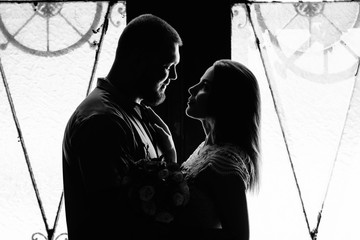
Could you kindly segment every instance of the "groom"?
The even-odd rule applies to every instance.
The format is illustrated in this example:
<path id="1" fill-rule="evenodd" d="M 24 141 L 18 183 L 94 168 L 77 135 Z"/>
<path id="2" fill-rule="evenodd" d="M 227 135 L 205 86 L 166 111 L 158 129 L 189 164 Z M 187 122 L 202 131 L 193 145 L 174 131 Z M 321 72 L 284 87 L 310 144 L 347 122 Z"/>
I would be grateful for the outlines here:
<path id="1" fill-rule="evenodd" d="M 150 14 L 145 14 L 139 16 L 128 23 L 119 39 L 115 60 L 106 78 L 98 79 L 97 86 L 76 109 L 69 120 L 65 130 L 63 144 L 63 174 L 65 209 L 69 240 L 106 239 L 161 239 L 163 233 L 161 225 L 135 217 L 126 205 L 126 197 L 121 185 L 124 176 L 127 172 L 130 164 L 146 157 L 156 158 L 164 154 L 176 161 L 175 147 L 169 130 L 165 123 L 152 111 L 151 106 L 157 106 L 165 100 L 165 91 L 169 84 L 177 78 L 176 67 L 180 60 L 179 49 L 183 42 L 176 30 L 162 19 Z M 158 130 L 167 135 L 166 150 L 156 136 Z"/>

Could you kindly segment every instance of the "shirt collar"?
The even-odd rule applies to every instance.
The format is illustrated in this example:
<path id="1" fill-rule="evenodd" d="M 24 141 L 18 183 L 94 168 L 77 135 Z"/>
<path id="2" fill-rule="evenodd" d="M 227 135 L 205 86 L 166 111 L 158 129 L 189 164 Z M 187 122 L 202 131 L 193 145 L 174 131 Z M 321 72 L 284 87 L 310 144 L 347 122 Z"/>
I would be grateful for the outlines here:
<path id="1" fill-rule="evenodd" d="M 130 100 L 119 91 L 117 87 L 113 84 L 106 78 L 98 78 L 97 84 L 97 88 L 101 89 L 109 93 L 116 103 L 122 107 L 135 110 L 140 116 L 141 114 L 135 109 L 137 109 L 141 110 L 146 107 L 142 104 L 139 104 L 135 102 Z"/>

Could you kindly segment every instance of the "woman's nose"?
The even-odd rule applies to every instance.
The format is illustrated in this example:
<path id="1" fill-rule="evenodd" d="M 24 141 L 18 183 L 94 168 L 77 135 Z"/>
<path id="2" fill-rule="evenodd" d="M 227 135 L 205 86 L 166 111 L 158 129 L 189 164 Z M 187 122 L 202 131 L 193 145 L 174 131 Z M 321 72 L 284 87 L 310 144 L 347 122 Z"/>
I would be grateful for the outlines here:
<path id="1" fill-rule="evenodd" d="M 195 95 L 196 85 L 191 86 L 188 90 L 189 94 L 194 95 Z"/>

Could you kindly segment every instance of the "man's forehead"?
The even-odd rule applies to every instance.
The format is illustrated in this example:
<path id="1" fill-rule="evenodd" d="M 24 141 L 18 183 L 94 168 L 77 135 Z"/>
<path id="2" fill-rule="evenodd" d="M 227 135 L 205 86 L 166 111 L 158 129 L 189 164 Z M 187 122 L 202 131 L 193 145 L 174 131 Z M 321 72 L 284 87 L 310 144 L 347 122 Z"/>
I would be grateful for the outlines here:
<path id="1" fill-rule="evenodd" d="M 177 44 L 173 44 L 173 45 L 165 47 L 158 51 L 160 59 L 165 63 L 170 63 L 174 62 L 178 63 L 180 60 L 179 45 Z"/>

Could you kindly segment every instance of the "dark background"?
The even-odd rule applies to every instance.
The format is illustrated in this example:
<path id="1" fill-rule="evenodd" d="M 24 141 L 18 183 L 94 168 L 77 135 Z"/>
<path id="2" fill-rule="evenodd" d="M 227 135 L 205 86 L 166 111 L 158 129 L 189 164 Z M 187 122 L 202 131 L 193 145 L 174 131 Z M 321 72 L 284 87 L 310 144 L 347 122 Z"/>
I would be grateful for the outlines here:
<path id="1" fill-rule="evenodd" d="M 215 1 L 197 0 L 190 1 L 170 0 L 129 0 L 126 2 L 127 12 L 127 20 L 128 22 L 135 17 L 144 13 L 151 13 L 163 19 L 173 26 L 179 33 L 183 41 L 183 45 L 180 49 L 180 62 L 177 68 L 178 75 L 178 79 L 170 84 L 166 92 L 167 97 L 165 102 L 154 109 L 164 120 L 172 131 L 178 154 L 178 162 L 181 163 L 189 156 L 204 138 L 204 135 L 200 121 L 189 118 L 185 115 L 185 111 L 189 95 L 188 88 L 198 82 L 205 70 L 212 65 L 215 60 L 227 58 L 231 59 L 231 1 L 225 0 Z"/>

